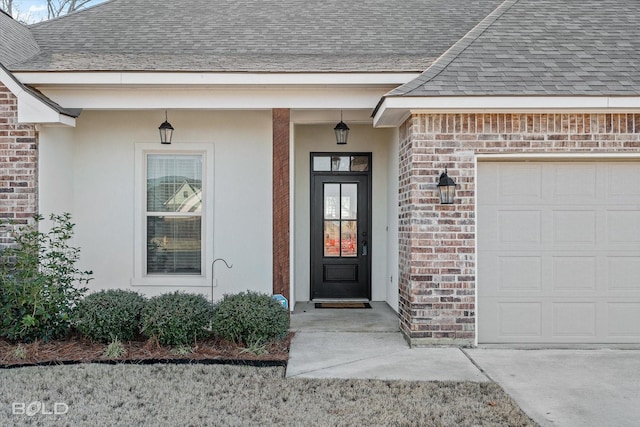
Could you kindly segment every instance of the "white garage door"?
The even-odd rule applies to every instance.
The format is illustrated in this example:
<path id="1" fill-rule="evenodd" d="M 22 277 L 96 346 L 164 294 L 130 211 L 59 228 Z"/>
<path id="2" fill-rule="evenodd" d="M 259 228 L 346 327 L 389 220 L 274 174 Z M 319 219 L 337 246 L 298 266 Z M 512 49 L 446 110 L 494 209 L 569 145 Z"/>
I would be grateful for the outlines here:
<path id="1" fill-rule="evenodd" d="M 480 343 L 640 343 L 640 162 L 479 162 L 478 168 L 478 338 Z"/>

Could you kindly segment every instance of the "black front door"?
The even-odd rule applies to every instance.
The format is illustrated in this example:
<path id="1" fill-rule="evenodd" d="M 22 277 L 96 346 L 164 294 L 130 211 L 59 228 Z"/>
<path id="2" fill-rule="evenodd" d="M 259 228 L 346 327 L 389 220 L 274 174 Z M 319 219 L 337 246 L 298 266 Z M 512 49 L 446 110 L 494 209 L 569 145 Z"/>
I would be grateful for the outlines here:
<path id="1" fill-rule="evenodd" d="M 371 299 L 371 265 L 370 210 L 371 202 L 370 179 L 370 153 L 349 154 L 345 153 L 328 154 L 324 153 L 312 153 L 311 166 L 311 299 Z"/>

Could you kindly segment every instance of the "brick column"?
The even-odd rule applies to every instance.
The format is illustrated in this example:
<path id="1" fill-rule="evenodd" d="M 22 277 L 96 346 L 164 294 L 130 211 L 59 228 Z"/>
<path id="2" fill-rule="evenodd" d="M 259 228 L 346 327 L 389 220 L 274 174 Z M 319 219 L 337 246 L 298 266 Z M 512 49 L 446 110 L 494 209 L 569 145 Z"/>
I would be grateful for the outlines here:
<path id="1" fill-rule="evenodd" d="M 272 114 L 273 140 L 273 294 L 281 294 L 290 300 L 290 176 L 290 153 L 289 149 L 290 137 L 290 109 L 273 109 Z"/>
<path id="2" fill-rule="evenodd" d="M 17 225 L 26 224 L 37 212 L 37 188 L 38 156 L 37 133 L 33 125 L 18 125 L 17 110 L 17 99 L 4 85 L 0 84 L 0 222 L 10 221 Z M 11 235 L 12 225 L 0 225 L 0 249 L 14 243 Z"/>
<path id="3" fill-rule="evenodd" d="M 529 155 L 541 153 L 571 153 L 592 154 L 596 160 L 602 153 L 640 153 L 640 114 L 584 113 L 545 114 L 537 113 L 483 113 L 439 114 L 414 114 L 400 127 L 399 226 L 399 286 L 401 331 L 412 345 L 472 345 L 475 340 L 476 301 L 475 296 L 477 263 L 476 248 L 475 164 L 474 159 L 477 154 L 510 154 Z M 455 203 L 451 205 L 440 205 L 435 184 L 444 167 L 457 184 Z"/>
<path id="4" fill-rule="evenodd" d="M 475 321 L 475 276 L 475 249 L 473 192 L 466 194 L 464 190 L 467 173 L 460 170 L 473 165 L 473 154 L 463 153 L 453 156 L 453 148 L 444 145 L 435 139 L 434 134 L 426 135 L 424 117 L 416 116 L 408 120 L 400 129 L 399 234 L 399 286 L 400 328 L 411 345 L 438 344 L 455 345 L 473 345 Z M 441 205 L 436 185 L 439 175 L 447 167 L 449 174 L 459 185 L 456 194 L 456 203 L 452 205 Z"/>

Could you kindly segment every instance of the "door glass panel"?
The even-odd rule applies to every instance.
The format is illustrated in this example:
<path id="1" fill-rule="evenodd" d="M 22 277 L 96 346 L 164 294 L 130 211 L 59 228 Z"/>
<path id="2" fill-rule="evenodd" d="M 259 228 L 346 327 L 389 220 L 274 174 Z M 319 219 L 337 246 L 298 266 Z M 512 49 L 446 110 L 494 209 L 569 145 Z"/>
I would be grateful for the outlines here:
<path id="1" fill-rule="evenodd" d="M 342 184 L 341 207 L 341 219 L 357 219 L 357 184 Z"/>
<path id="2" fill-rule="evenodd" d="M 349 171 L 350 169 L 350 157 L 348 156 L 332 156 L 332 159 L 331 164 L 332 162 L 331 169 L 333 171 Z"/>
<path id="3" fill-rule="evenodd" d="M 370 157 L 366 155 L 343 155 L 338 154 L 334 155 L 314 155 L 312 159 L 312 168 L 313 172 L 368 172 L 370 169 Z"/>
<path id="4" fill-rule="evenodd" d="M 314 157 L 313 160 L 313 170 L 316 171 L 331 171 L 331 157 L 327 156 L 323 156 L 325 157 Z"/>
<path id="5" fill-rule="evenodd" d="M 324 183 L 324 219 L 339 219 L 339 200 L 340 184 L 336 184 Z"/>
<path id="6" fill-rule="evenodd" d="M 340 257 L 340 221 L 324 221 L 324 257 Z"/>
<path id="7" fill-rule="evenodd" d="M 343 184 L 335 183 L 324 183 L 324 204 L 323 208 L 324 214 L 324 257 L 357 257 L 357 201 L 358 183 L 347 183 Z"/>
<path id="8" fill-rule="evenodd" d="M 351 159 L 351 171 L 368 171 L 369 169 L 368 160 L 368 156 L 352 156 Z"/>
<path id="9" fill-rule="evenodd" d="M 341 240 L 342 257 L 357 257 L 357 221 L 342 221 Z"/>

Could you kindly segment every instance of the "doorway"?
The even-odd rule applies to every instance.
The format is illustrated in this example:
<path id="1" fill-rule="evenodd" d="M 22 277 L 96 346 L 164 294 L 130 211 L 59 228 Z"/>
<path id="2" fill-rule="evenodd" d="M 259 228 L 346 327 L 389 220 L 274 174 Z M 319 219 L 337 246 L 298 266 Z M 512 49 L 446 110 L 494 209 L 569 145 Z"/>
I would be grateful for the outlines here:
<path id="1" fill-rule="evenodd" d="M 371 299 L 371 153 L 311 153 L 311 251 L 311 299 Z"/>

